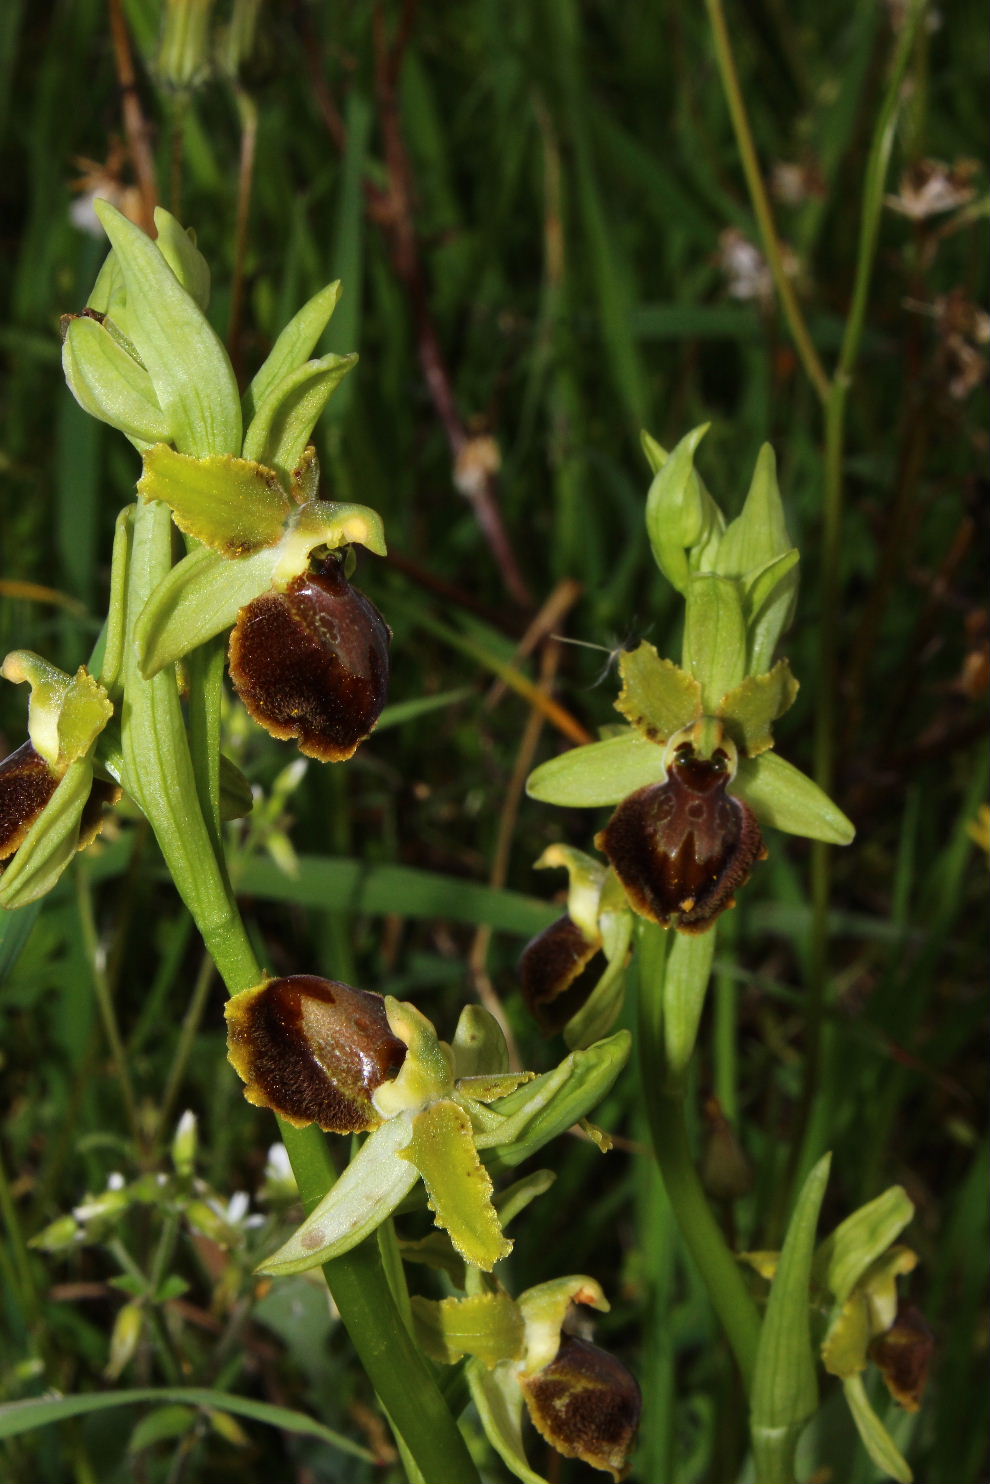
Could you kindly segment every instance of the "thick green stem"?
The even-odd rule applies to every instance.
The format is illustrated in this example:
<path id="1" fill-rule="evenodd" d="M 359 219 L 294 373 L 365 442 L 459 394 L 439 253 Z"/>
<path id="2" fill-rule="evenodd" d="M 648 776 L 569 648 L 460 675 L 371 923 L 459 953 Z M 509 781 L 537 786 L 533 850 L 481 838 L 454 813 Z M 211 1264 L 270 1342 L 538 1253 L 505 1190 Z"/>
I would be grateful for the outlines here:
<path id="1" fill-rule="evenodd" d="M 640 939 L 645 956 L 641 956 L 638 990 L 639 1031 L 638 1040 L 642 1090 L 656 1160 L 683 1239 L 698 1268 L 734 1354 L 748 1392 L 753 1377 L 760 1327 L 759 1317 L 737 1263 L 710 1208 L 692 1158 L 685 1119 L 683 1082 L 671 1085 L 666 1076 L 662 1018 L 658 1011 L 663 985 L 647 971 L 651 960 L 654 966 L 663 955 L 649 941 L 663 930 L 649 928 Z"/>

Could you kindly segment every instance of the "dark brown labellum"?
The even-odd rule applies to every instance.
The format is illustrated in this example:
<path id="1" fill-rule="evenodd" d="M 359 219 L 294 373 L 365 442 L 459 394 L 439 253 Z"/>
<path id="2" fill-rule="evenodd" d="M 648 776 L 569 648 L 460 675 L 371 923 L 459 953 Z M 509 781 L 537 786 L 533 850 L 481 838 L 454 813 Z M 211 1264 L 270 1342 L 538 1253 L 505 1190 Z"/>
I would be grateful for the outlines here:
<path id="1" fill-rule="evenodd" d="M 294 975 L 269 981 L 230 1000 L 227 1006 L 229 1058 L 246 1084 L 245 1097 L 257 1106 L 271 1107 L 297 1128 L 313 1123 L 328 1132 L 347 1133 L 373 1129 L 380 1121 L 370 1099 L 375 1090 L 399 1071 L 407 1048 L 389 1029 L 382 996 L 312 975 Z"/>
<path id="2" fill-rule="evenodd" d="M 348 759 L 373 729 L 387 700 L 390 630 L 376 607 L 346 579 L 340 561 L 331 555 L 317 571 L 300 574 L 283 592 L 272 589 L 240 609 L 230 642 L 230 671 L 236 689 L 249 714 L 278 739 L 297 738 L 301 752 L 324 762 Z"/>
<path id="3" fill-rule="evenodd" d="M 908 1305 L 901 1308 L 893 1326 L 873 1340 L 869 1348 L 869 1356 L 879 1367 L 888 1390 L 896 1401 L 908 1411 L 918 1412 L 927 1383 L 935 1348 L 935 1336 L 917 1307 Z"/>
<path id="4" fill-rule="evenodd" d="M 604 970 L 605 962 L 600 939 L 588 940 L 570 917 L 565 915 L 549 926 L 527 944 L 519 960 L 519 975 L 522 992 L 527 1005 L 542 1030 L 548 1034 L 560 1031 L 585 1003 Z"/>
<path id="5" fill-rule="evenodd" d="M 620 1361 L 595 1345 L 564 1332 L 555 1360 L 531 1377 L 520 1379 L 529 1414 L 538 1431 L 562 1456 L 578 1458 L 620 1480 L 635 1440 L 641 1409 L 641 1393 L 635 1378 Z"/>
<path id="6" fill-rule="evenodd" d="M 642 788 L 624 800 L 595 842 L 610 860 L 635 910 L 646 918 L 691 934 L 707 931 L 722 911 L 734 904 L 734 891 L 746 881 L 755 862 L 766 854 L 757 820 L 745 802 L 726 791 L 730 776 L 726 755 L 717 749 L 711 759 L 697 758 L 689 742 L 676 749 L 665 782 Z"/>
<path id="7" fill-rule="evenodd" d="M 6 861 L 17 851 L 31 827 L 49 802 L 58 785 L 59 779 L 50 766 L 28 740 L 0 763 L 0 861 Z"/>

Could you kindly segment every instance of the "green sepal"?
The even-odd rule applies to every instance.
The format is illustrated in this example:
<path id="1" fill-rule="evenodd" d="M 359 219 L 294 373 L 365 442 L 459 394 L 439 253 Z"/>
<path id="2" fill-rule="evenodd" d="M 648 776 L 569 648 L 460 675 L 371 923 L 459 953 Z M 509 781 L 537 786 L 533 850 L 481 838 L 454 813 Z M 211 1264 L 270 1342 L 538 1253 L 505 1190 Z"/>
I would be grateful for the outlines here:
<path id="1" fill-rule="evenodd" d="M 478 1146 L 493 1150 L 492 1167 L 513 1168 L 576 1123 L 599 1102 L 611 1088 L 627 1060 L 631 1046 L 631 1036 L 627 1030 L 622 1030 L 588 1048 L 572 1051 L 555 1069 L 538 1077 L 491 1108 L 503 1118 L 500 1128 L 478 1140 Z"/>
<path id="2" fill-rule="evenodd" d="M 412 1117 L 408 1114 L 401 1114 L 383 1123 L 369 1135 L 335 1184 L 283 1246 L 259 1265 L 259 1271 L 278 1275 L 306 1271 L 346 1252 L 377 1228 L 396 1208 L 416 1183 L 417 1168 L 399 1155 L 412 1138 Z"/>
<path id="3" fill-rule="evenodd" d="M 893 1479 L 899 1484 L 912 1484 L 913 1472 L 873 1409 L 866 1392 L 861 1375 L 853 1375 L 843 1380 L 843 1391 L 857 1430 L 869 1457 L 885 1478 Z"/>
<path id="4" fill-rule="evenodd" d="M 78 847 L 80 824 L 93 785 L 93 765 L 90 757 L 78 757 L 68 767 L 50 799 L 26 835 L 0 878 L 0 907 L 13 910 L 38 899 L 50 891 L 73 859 Z"/>
<path id="5" fill-rule="evenodd" d="M 687 588 L 683 656 L 684 667 L 701 685 L 703 711 L 714 715 L 722 698 L 742 682 L 746 672 L 746 631 L 739 584 L 736 579 L 706 574 L 692 576 Z"/>
<path id="6" fill-rule="evenodd" d="M 279 334 L 269 354 L 245 391 L 243 405 L 245 422 L 249 423 L 274 387 L 303 364 L 308 359 L 330 320 L 341 295 L 341 285 L 339 279 L 324 287 L 302 307 Z"/>
<path id="7" fill-rule="evenodd" d="M 211 282 L 210 268 L 205 258 L 196 246 L 194 233 L 183 227 L 172 213 L 161 207 L 156 207 L 154 211 L 154 222 L 156 230 L 156 244 L 181 285 L 205 313 L 209 301 Z"/>
<path id="8" fill-rule="evenodd" d="M 70 764 L 88 753 L 113 713 L 113 706 L 104 687 L 81 666 L 74 676 L 70 676 L 32 651 L 18 650 L 8 653 L 0 667 L 0 674 L 13 683 L 28 683 L 31 689 L 27 729 L 32 746 L 58 776 L 63 776 Z"/>
<path id="9" fill-rule="evenodd" d="M 430 1357 L 441 1364 L 454 1364 L 465 1356 L 473 1356 L 489 1369 L 502 1362 L 517 1359 L 522 1353 L 524 1329 L 519 1306 L 507 1293 L 500 1291 L 445 1298 L 435 1302 L 415 1295 L 411 1300 L 417 1341 Z"/>
<path id="10" fill-rule="evenodd" d="M 471 1396 L 489 1442 L 512 1474 L 524 1484 L 547 1484 L 545 1478 L 530 1467 L 526 1459 L 522 1434 L 523 1399 L 514 1364 L 509 1362 L 489 1370 L 478 1360 L 468 1360 L 465 1371 Z"/>
<path id="11" fill-rule="evenodd" d="M 750 805 L 760 822 L 786 832 L 839 845 L 848 845 L 856 835 L 853 824 L 820 788 L 806 775 L 773 752 L 768 751 L 753 759 L 740 757 L 732 791 Z"/>
<path id="12" fill-rule="evenodd" d="M 159 404 L 148 372 L 123 349 L 106 327 L 91 317 L 78 316 L 69 323 L 62 346 L 62 367 L 68 387 L 77 402 L 89 415 L 116 428 L 140 447 L 170 438 L 169 424 Z"/>
<path id="13" fill-rule="evenodd" d="M 572 1049 L 585 1049 L 608 1034 L 621 1010 L 624 994 L 624 977 L 628 960 L 634 922 L 633 915 L 627 907 L 614 911 L 607 910 L 604 904 L 607 898 L 603 894 L 603 907 L 599 919 L 603 948 L 606 958 L 606 968 L 586 1001 L 566 1025 L 563 1033 L 566 1044 Z M 609 880 L 619 886 L 613 872 L 609 873 Z"/>
<path id="14" fill-rule="evenodd" d="M 276 470 L 287 486 L 307 446 L 313 429 L 331 396 L 347 373 L 358 361 L 356 353 L 344 356 L 330 354 L 318 360 L 308 362 L 279 380 L 269 392 L 255 414 L 245 434 L 243 455 Z"/>
<path id="15" fill-rule="evenodd" d="M 634 791 L 649 784 L 661 782 L 664 776 L 663 751 L 640 732 L 631 729 L 602 741 L 573 748 L 537 767 L 527 780 L 526 789 L 528 796 L 539 801 L 565 807 L 596 807 L 617 804 Z"/>
<path id="16" fill-rule="evenodd" d="M 197 459 L 178 452 L 161 442 L 145 454 L 143 472 L 136 487 L 144 500 L 161 500 L 168 505 L 178 528 L 227 558 L 240 558 L 277 543 L 282 536 L 286 520 L 294 506 L 275 471 L 249 459 L 225 455 Z"/>
<path id="17" fill-rule="evenodd" d="M 812 1168 L 801 1190 L 791 1218 L 761 1326 L 750 1400 L 752 1434 L 757 1477 L 792 1478 L 794 1452 L 801 1433 L 818 1406 L 818 1391 L 810 1327 L 810 1288 L 815 1232 L 829 1174 L 831 1155 L 827 1154 Z"/>
<path id="18" fill-rule="evenodd" d="M 799 688 L 787 660 L 780 660 L 767 673 L 751 674 L 721 699 L 717 713 L 740 752 L 752 758 L 773 746 L 772 723 L 794 703 Z"/>
<path id="19" fill-rule="evenodd" d="M 440 1099 L 414 1117 L 412 1137 L 408 1147 L 401 1151 L 402 1157 L 412 1163 L 422 1176 L 436 1224 L 446 1230 L 454 1247 L 465 1260 L 487 1272 L 511 1251 L 512 1242 L 504 1236 L 492 1198 L 492 1180 L 479 1158 L 470 1117 L 464 1109 L 450 1099 Z"/>
<path id="20" fill-rule="evenodd" d="M 168 425 L 170 439 L 180 451 L 197 457 L 240 452 L 241 419 L 236 380 L 225 349 L 195 301 L 178 280 L 157 246 L 138 228 L 106 201 L 96 200 L 95 210 L 115 250 L 126 290 L 127 322 L 125 326 L 147 371 Z"/>
<path id="21" fill-rule="evenodd" d="M 487 1073 L 508 1073 L 510 1062 L 509 1052 L 503 1031 L 495 1017 L 481 1006 L 468 1004 L 462 1008 L 451 1045 L 454 1061 L 454 1076 L 459 1079 Z"/>
<path id="22" fill-rule="evenodd" d="M 567 910 L 568 915 L 579 928 L 588 942 L 593 943 L 600 938 L 599 921 L 599 906 L 606 870 L 601 862 L 574 847 L 557 842 L 548 847 L 534 864 L 536 869 L 565 868 L 569 876 Z"/>
<path id="23" fill-rule="evenodd" d="M 608 1313 L 610 1306 L 598 1282 L 584 1275 L 569 1275 L 550 1280 L 527 1290 L 517 1299 L 525 1327 L 525 1362 L 522 1374 L 531 1376 L 551 1363 L 559 1350 L 562 1327 L 574 1302 Z"/>
<path id="24" fill-rule="evenodd" d="M 709 426 L 705 424 L 685 435 L 656 470 L 647 496 L 646 509 L 646 527 L 652 550 L 658 565 L 674 587 L 683 594 L 687 594 L 692 572 L 710 567 L 724 527 L 724 518 L 694 470 L 694 455 Z M 648 445 L 644 439 L 644 447 L 652 464 L 664 451 L 651 439 Z"/>
<path id="25" fill-rule="evenodd" d="M 903 1187 L 896 1184 L 851 1214 L 820 1245 L 814 1257 L 814 1275 L 816 1283 L 827 1290 L 838 1304 L 842 1304 L 869 1268 L 892 1244 L 913 1218 L 915 1208 Z"/>
<path id="26" fill-rule="evenodd" d="M 672 735 L 695 720 L 702 713 L 702 690 L 698 680 L 669 660 L 661 658 L 653 645 L 643 640 L 634 650 L 624 652 L 619 658 L 619 670 L 623 685 L 614 706 L 628 722 L 655 743 L 664 743 Z"/>

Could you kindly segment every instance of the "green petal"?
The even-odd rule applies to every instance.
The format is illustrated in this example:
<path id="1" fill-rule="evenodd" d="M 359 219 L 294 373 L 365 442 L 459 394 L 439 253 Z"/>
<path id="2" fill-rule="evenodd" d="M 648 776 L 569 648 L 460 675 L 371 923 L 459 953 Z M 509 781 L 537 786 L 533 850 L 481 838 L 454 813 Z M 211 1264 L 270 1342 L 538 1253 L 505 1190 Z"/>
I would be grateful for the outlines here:
<path id="1" fill-rule="evenodd" d="M 145 454 L 143 472 L 136 488 L 145 500 L 161 499 L 171 508 L 176 524 L 184 532 L 227 557 L 242 557 L 258 549 L 273 545 L 281 538 L 288 515 L 295 507 L 274 471 L 248 459 L 226 455 L 194 459 L 160 443 Z"/>
<path id="2" fill-rule="evenodd" d="M 261 404 L 244 436 L 243 455 L 273 468 L 288 485 L 308 443 L 311 433 L 327 402 L 347 373 L 357 362 L 357 354 L 343 356 L 332 354 L 303 365 L 277 382 Z"/>
<path id="3" fill-rule="evenodd" d="M 527 794 L 536 800 L 566 807 L 592 807 L 617 804 L 629 794 L 648 784 L 663 781 L 663 754 L 661 749 L 637 731 L 631 729 L 621 735 L 573 749 L 539 766 L 527 779 Z"/>
<path id="4" fill-rule="evenodd" d="M 409 1115 L 397 1115 L 370 1134 L 335 1184 L 290 1239 L 259 1266 L 259 1271 L 275 1274 L 302 1272 L 350 1250 L 384 1221 L 412 1189 L 418 1175 L 414 1166 L 399 1156 L 412 1136 L 412 1123 Z"/>
<path id="5" fill-rule="evenodd" d="M 244 411 L 246 422 L 250 420 L 275 386 L 298 368 L 308 359 L 330 320 L 341 295 L 341 285 L 338 279 L 324 287 L 302 307 L 279 334 L 271 351 L 253 379 L 244 396 Z"/>
<path id="6" fill-rule="evenodd" d="M 732 790 L 750 805 L 761 822 L 783 831 L 839 845 L 848 845 L 855 836 L 855 828 L 845 815 L 811 779 L 773 752 L 765 752 L 755 759 L 740 758 Z"/>
<path id="7" fill-rule="evenodd" d="M 426 1184 L 430 1208 L 435 1214 L 436 1224 L 446 1230 L 455 1248 L 465 1260 L 488 1272 L 511 1251 L 512 1243 L 504 1236 L 492 1198 L 493 1187 L 490 1175 L 481 1163 L 475 1143 L 471 1121 L 466 1111 L 450 1100 L 442 1099 L 424 1110 L 413 1119 L 413 1137 L 403 1156 L 415 1165 Z"/>
<path id="8" fill-rule="evenodd" d="M 474 1356 L 489 1369 L 502 1362 L 519 1358 L 522 1353 L 524 1330 L 520 1308 L 506 1292 L 472 1294 L 462 1298 L 450 1297 L 435 1302 L 417 1296 L 412 1299 L 413 1316 L 418 1340 L 431 1358 L 443 1364 L 453 1364 L 467 1355 Z"/>
<path id="9" fill-rule="evenodd" d="M 148 373 L 168 425 L 170 437 L 180 451 L 199 457 L 240 452 L 241 430 L 240 406 L 235 377 L 224 347 L 193 298 L 179 282 L 156 245 L 142 231 L 108 203 L 99 199 L 94 206 L 116 253 L 127 293 L 127 333 L 131 335 Z"/>
<path id="10" fill-rule="evenodd" d="M 794 703 L 799 687 L 786 660 L 781 660 L 767 673 L 750 675 L 721 699 L 717 713 L 726 723 L 727 729 L 740 752 L 752 758 L 773 746 L 772 723 Z"/>
<path id="11" fill-rule="evenodd" d="M 618 663 L 623 685 L 614 707 L 653 743 L 662 743 L 675 733 L 695 720 L 702 713 L 702 692 L 698 681 L 671 661 L 660 657 L 653 646 L 643 640 L 635 649 L 622 654 Z"/>

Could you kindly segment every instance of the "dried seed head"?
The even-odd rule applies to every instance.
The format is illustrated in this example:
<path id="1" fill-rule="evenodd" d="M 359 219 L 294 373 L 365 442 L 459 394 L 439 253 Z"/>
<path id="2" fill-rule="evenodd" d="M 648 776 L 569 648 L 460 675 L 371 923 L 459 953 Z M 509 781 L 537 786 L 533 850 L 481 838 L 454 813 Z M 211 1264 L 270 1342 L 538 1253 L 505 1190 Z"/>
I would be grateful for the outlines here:
<path id="1" fill-rule="evenodd" d="M 297 1128 L 314 1123 L 326 1131 L 346 1133 L 371 1129 L 381 1122 L 370 1101 L 375 1089 L 399 1072 L 407 1047 L 389 1029 L 382 996 L 312 975 L 296 975 L 270 980 L 235 997 L 227 1003 L 229 1058 L 246 1084 L 245 1098 L 257 1106 L 271 1107 Z"/>
<path id="2" fill-rule="evenodd" d="M 915 1412 L 919 1410 L 928 1379 L 935 1348 L 935 1336 L 917 1307 L 908 1305 L 901 1308 L 893 1325 L 873 1340 L 869 1348 L 869 1356 L 879 1367 L 888 1390 L 896 1401 L 908 1411 Z"/>
<path id="3" fill-rule="evenodd" d="M 376 607 L 346 579 L 339 558 L 330 556 L 317 571 L 304 573 L 292 580 L 284 592 L 273 589 L 240 609 L 230 642 L 230 671 L 236 689 L 249 714 L 278 739 L 297 738 L 301 752 L 324 762 L 348 759 L 375 727 L 388 693 L 390 630 Z"/>
<path id="4" fill-rule="evenodd" d="M 539 1433 L 563 1456 L 578 1458 L 595 1468 L 610 1472 L 616 1481 L 621 1478 L 634 1442 L 641 1409 L 641 1393 L 636 1380 L 621 1362 L 597 1346 L 564 1332 L 555 1360 L 532 1376 L 519 1378 L 530 1416 Z"/>
<path id="5" fill-rule="evenodd" d="M 757 820 L 745 802 L 726 791 L 731 778 L 727 755 L 718 748 L 710 759 L 696 756 L 691 743 L 683 743 L 673 753 L 666 781 L 639 789 L 623 801 L 595 842 L 610 860 L 635 910 L 646 918 L 691 934 L 707 931 L 722 911 L 734 904 L 733 892 L 747 880 L 754 863 L 766 854 Z"/>
<path id="6" fill-rule="evenodd" d="M 520 957 L 518 970 L 522 992 L 527 1005 L 542 1030 L 548 1034 L 561 1030 L 583 1005 L 597 982 L 604 967 L 604 958 L 596 965 L 601 949 L 601 939 L 589 940 L 573 920 L 565 915 L 549 926 L 527 944 Z"/>
<path id="7" fill-rule="evenodd" d="M 0 861 L 6 861 L 15 853 L 36 820 L 50 800 L 60 780 L 51 767 L 28 740 L 0 763 Z"/>

